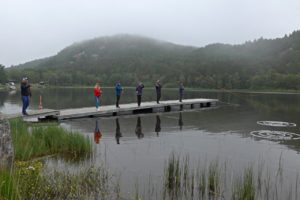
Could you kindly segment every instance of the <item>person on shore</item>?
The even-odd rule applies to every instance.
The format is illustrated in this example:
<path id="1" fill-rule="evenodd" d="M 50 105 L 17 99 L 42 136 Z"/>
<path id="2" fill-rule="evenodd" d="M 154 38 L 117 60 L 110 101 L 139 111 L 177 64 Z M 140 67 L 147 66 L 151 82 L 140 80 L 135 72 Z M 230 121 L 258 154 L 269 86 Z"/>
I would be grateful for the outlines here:
<path id="1" fill-rule="evenodd" d="M 161 91 L 162 85 L 161 85 L 159 80 L 158 79 L 155 86 L 156 90 L 157 100 L 157 104 L 159 104 L 159 101 L 161 97 Z"/>
<path id="2" fill-rule="evenodd" d="M 182 82 L 180 82 L 179 89 L 179 102 L 182 102 L 183 97 L 184 93 L 184 87 Z"/>
<path id="3" fill-rule="evenodd" d="M 136 88 L 137 102 L 138 106 L 140 107 L 141 104 L 142 94 L 144 86 L 142 83 L 143 82 L 139 82 L 138 86 Z"/>
<path id="4" fill-rule="evenodd" d="M 100 97 L 102 93 L 101 87 L 100 86 L 98 81 L 94 87 L 94 94 L 95 98 L 96 110 L 98 111 L 100 110 L 99 106 L 100 108 L 101 102 Z"/>
<path id="5" fill-rule="evenodd" d="M 21 89 L 22 103 L 23 104 L 22 109 L 22 114 L 24 115 L 28 115 L 27 111 L 26 111 L 29 105 L 29 103 L 31 95 L 30 84 L 28 82 L 28 78 L 26 77 L 22 79 L 21 85 Z"/>
<path id="6" fill-rule="evenodd" d="M 121 85 L 120 82 L 121 81 L 118 81 L 115 87 L 116 99 L 116 107 L 119 108 L 120 108 L 119 105 L 120 98 L 122 93 L 122 89 L 123 90 Z"/>

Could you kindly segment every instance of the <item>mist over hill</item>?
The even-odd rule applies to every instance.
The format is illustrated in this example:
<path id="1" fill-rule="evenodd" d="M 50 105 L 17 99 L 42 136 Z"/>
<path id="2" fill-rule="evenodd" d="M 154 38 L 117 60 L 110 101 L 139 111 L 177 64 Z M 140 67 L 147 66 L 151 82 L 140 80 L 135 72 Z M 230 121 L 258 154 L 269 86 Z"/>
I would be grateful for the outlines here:
<path id="1" fill-rule="evenodd" d="M 187 87 L 226 89 L 300 89 L 300 32 L 296 31 L 291 34 L 278 39 L 266 39 L 262 38 L 239 45 L 217 44 L 212 44 L 202 48 L 178 45 L 145 37 L 125 34 L 107 37 L 102 37 L 75 43 L 65 48 L 53 56 L 29 62 L 7 69 L 8 77 L 14 80 L 20 80 L 22 76 L 28 76 L 32 82 L 44 81 L 52 85 L 93 85 L 98 79 L 102 85 L 111 86 L 119 79 L 125 86 L 135 86 L 137 81 L 143 81 L 145 85 L 152 86 L 156 80 L 160 79 L 165 86 L 177 86 L 178 81 L 183 81 Z"/>

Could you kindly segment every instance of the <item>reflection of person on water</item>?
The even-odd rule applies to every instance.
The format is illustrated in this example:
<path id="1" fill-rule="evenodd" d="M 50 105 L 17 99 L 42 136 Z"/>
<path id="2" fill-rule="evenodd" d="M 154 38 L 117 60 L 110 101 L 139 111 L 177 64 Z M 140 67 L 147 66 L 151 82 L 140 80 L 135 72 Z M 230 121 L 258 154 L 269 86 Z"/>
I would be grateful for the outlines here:
<path id="1" fill-rule="evenodd" d="M 156 115 L 156 122 L 155 131 L 157 134 L 158 137 L 159 135 L 160 130 L 161 132 L 161 123 L 160 116 L 158 115 Z"/>
<path id="2" fill-rule="evenodd" d="M 120 130 L 119 120 L 120 119 L 116 118 L 116 135 L 115 136 L 117 144 L 120 144 L 120 137 L 122 137 L 122 134 Z"/>
<path id="3" fill-rule="evenodd" d="M 142 132 L 141 122 L 141 118 L 139 117 L 137 117 L 137 122 L 135 132 L 139 140 L 140 139 L 144 137 L 144 134 Z"/>
<path id="4" fill-rule="evenodd" d="M 100 138 L 101 140 L 102 135 L 99 128 L 98 121 L 99 120 L 96 120 L 96 124 L 94 134 L 94 142 L 97 144 L 99 144 Z"/>
<path id="5" fill-rule="evenodd" d="M 180 128 L 180 130 L 182 130 L 183 122 L 182 118 L 182 114 L 180 111 L 179 115 L 179 119 L 178 124 Z"/>

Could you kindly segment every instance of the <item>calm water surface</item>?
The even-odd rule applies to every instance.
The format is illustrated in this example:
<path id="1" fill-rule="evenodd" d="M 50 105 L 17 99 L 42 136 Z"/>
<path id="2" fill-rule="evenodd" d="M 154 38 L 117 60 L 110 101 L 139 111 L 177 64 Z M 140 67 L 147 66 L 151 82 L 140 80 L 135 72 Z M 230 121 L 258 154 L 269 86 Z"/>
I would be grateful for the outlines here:
<path id="1" fill-rule="evenodd" d="M 131 186 L 138 182 L 142 185 L 146 184 L 150 173 L 154 181 L 160 182 L 165 162 L 173 151 L 184 155 L 189 155 L 192 162 L 196 163 L 200 160 L 213 160 L 217 159 L 221 162 L 227 162 L 229 167 L 236 171 L 240 171 L 250 164 L 263 160 L 271 170 L 278 168 L 278 163 L 281 155 L 285 177 L 293 177 L 300 170 L 300 140 L 275 140 L 261 139 L 251 135 L 250 131 L 267 130 L 273 130 L 290 132 L 300 134 L 300 94 L 258 94 L 214 92 L 186 91 L 185 98 L 216 98 L 222 102 L 218 108 L 205 110 L 183 112 L 140 115 L 105 118 L 91 118 L 63 121 L 60 126 L 73 130 L 79 131 L 90 137 L 94 145 L 94 154 L 92 159 L 78 163 L 70 163 L 55 159 L 48 159 L 48 167 L 71 170 L 76 170 L 91 165 L 97 165 L 105 162 L 111 171 L 117 174 L 121 174 L 122 191 L 126 193 L 135 191 Z M 93 100 L 92 89 L 34 89 L 30 108 L 37 109 L 40 94 L 43 98 L 43 107 L 57 109 L 93 106 Z M 0 91 L 0 112 L 7 113 L 13 113 L 20 112 L 21 107 L 20 94 Z M 257 122 L 262 120 L 275 121 L 282 121 L 296 123 L 297 127 L 271 127 L 258 125 Z M 106 87 L 103 91 L 102 105 L 114 104 L 114 90 Z M 135 102 L 134 89 L 125 89 L 124 94 L 121 99 L 122 103 Z M 164 89 L 162 100 L 177 99 L 177 90 L 168 90 Z M 144 91 L 143 101 L 151 101 L 155 99 L 155 91 L 150 89 Z M 102 138 L 96 138 L 94 132 L 98 127 L 102 134 Z"/>

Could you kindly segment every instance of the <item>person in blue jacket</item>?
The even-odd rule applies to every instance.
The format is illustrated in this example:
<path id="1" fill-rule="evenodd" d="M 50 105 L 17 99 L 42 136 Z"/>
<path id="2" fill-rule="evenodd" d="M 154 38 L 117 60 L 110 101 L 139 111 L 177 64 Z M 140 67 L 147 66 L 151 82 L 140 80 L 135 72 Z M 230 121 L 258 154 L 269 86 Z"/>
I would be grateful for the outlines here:
<path id="1" fill-rule="evenodd" d="M 25 110 L 28 108 L 31 95 L 30 84 L 28 82 L 28 78 L 26 77 L 22 79 L 21 86 L 20 85 L 21 90 L 22 102 L 23 103 L 22 110 L 22 114 L 24 115 L 28 115 L 27 111 Z"/>
<path id="2" fill-rule="evenodd" d="M 136 88 L 137 101 L 139 108 L 141 104 L 142 94 L 144 86 L 141 81 L 140 83 L 139 81 L 139 83 Z"/>
<path id="3" fill-rule="evenodd" d="M 119 108 L 120 108 L 119 105 L 120 98 L 122 93 L 122 89 L 123 90 L 121 85 L 119 80 L 116 84 L 115 88 L 116 98 L 116 107 Z"/>

